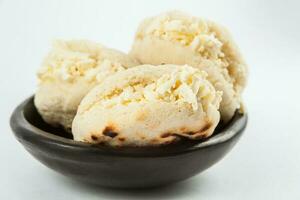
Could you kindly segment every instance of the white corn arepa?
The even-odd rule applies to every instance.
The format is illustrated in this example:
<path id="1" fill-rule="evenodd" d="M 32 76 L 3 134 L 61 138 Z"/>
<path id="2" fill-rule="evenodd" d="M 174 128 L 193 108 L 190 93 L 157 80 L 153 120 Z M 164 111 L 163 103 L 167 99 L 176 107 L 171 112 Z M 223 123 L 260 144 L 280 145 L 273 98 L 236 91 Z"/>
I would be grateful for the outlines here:
<path id="1" fill-rule="evenodd" d="M 67 41 L 57 40 L 53 42 L 53 47 L 44 60 L 41 67 L 38 72 L 38 78 L 39 82 L 38 89 L 35 95 L 34 102 L 39 113 L 46 122 L 54 126 L 63 126 L 66 130 L 70 131 L 73 119 L 76 113 L 79 103 L 86 93 L 96 84 L 100 82 L 109 75 L 118 71 L 125 70 L 126 68 L 138 65 L 138 62 L 123 53 L 116 50 L 106 48 L 99 44 L 90 41 L 82 40 L 71 40 Z"/>
<path id="2" fill-rule="evenodd" d="M 211 21 L 195 17 L 190 16 L 181 12 L 175 11 L 171 11 L 157 16 L 145 19 L 138 28 L 130 54 L 143 64 L 151 64 L 156 65 L 163 64 L 177 64 L 181 65 L 186 64 L 204 70 L 208 73 L 208 78 L 218 90 L 224 91 L 220 107 L 221 117 L 225 122 L 231 119 L 235 112 L 240 106 L 240 96 L 242 91 L 246 84 L 247 68 L 238 48 L 227 30 L 223 27 Z"/>
<path id="3" fill-rule="evenodd" d="M 221 99 L 222 92 L 216 91 L 210 82 L 206 79 L 207 73 L 198 69 L 189 66 L 167 65 L 156 66 L 148 65 L 142 65 L 115 73 L 96 86 L 85 96 L 81 102 L 73 122 L 72 129 L 74 140 L 92 143 L 101 143 L 113 146 L 143 146 L 167 144 L 179 140 L 179 136 L 194 139 L 206 138 L 212 134 L 220 119 L 220 114 L 218 110 Z"/>

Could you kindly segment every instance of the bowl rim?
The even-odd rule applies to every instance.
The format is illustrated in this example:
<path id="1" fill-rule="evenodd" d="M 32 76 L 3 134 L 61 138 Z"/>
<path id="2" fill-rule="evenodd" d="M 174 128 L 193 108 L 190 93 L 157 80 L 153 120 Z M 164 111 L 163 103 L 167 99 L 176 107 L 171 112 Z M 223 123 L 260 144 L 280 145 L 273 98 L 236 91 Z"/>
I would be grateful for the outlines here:
<path id="1" fill-rule="evenodd" d="M 176 143 L 174 144 L 158 147 L 113 147 L 101 145 L 90 144 L 59 136 L 41 129 L 30 123 L 26 118 L 24 112 L 25 106 L 33 102 L 34 98 L 34 94 L 26 99 L 16 107 L 11 116 L 10 121 L 10 125 L 17 139 L 22 143 L 26 143 L 34 146 L 37 143 L 47 146 L 51 146 L 63 151 L 67 150 L 72 152 L 77 151 L 87 151 L 105 155 L 109 155 L 142 157 L 147 156 L 155 157 L 160 156 L 167 156 L 195 151 L 201 149 L 224 143 L 236 137 L 242 133 L 246 127 L 248 119 L 247 113 L 236 112 L 232 120 L 219 133 L 215 133 L 206 140 L 202 141 L 192 141 L 188 147 L 176 148 Z M 149 151 L 149 149 L 161 149 L 161 151 Z"/>

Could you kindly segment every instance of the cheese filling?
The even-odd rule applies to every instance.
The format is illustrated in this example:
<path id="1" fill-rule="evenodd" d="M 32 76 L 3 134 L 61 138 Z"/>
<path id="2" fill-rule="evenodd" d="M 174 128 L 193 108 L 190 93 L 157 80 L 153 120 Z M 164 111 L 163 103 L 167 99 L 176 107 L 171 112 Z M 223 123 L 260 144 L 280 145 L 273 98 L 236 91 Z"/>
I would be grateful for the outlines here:
<path id="1" fill-rule="evenodd" d="M 224 57 L 224 53 L 222 51 L 222 43 L 215 35 L 210 29 L 208 24 L 203 20 L 191 18 L 186 18 L 176 17 L 176 18 L 166 15 L 162 15 L 153 19 L 153 21 L 143 31 L 143 33 L 138 34 L 137 37 L 143 37 L 142 34 L 147 35 L 152 35 L 161 39 L 169 41 L 179 42 L 181 45 L 186 46 L 191 48 L 197 52 L 203 57 L 209 59 L 219 59 Z"/>
<path id="2" fill-rule="evenodd" d="M 40 81 L 55 79 L 59 79 L 65 81 L 72 82 L 79 78 L 83 78 L 88 81 L 95 82 L 101 82 L 104 78 L 110 74 L 115 72 L 124 70 L 124 67 L 120 63 L 101 58 L 101 47 L 94 44 L 89 44 L 84 43 L 72 44 L 71 42 L 55 41 L 54 46 L 51 52 L 49 53 L 37 74 Z M 89 45 L 94 45 L 89 48 L 88 44 Z M 71 45 L 73 46 L 68 46 L 68 44 Z"/>
<path id="3" fill-rule="evenodd" d="M 193 111 L 197 111 L 198 109 L 207 110 L 207 106 L 211 103 L 215 105 L 219 104 L 221 100 L 221 92 L 216 92 L 213 87 L 206 79 L 207 74 L 203 71 L 187 66 L 185 66 L 179 69 L 175 69 L 172 73 L 164 75 L 157 80 L 153 82 L 148 84 L 138 83 L 132 85 L 128 85 L 122 89 L 117 89 L 105 95 L 100 94 L 98 102 L 101 106 L 108 108 L 118 105 L 126 105 L 133 103 L 155 101 L 173 102 L 180 103 L 186 103 L 190 105 Z"/>

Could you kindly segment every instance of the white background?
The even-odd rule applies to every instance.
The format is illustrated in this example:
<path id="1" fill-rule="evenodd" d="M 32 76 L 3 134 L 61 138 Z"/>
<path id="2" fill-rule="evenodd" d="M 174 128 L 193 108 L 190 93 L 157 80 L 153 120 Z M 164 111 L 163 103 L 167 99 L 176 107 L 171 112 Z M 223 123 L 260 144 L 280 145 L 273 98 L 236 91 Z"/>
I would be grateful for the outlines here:
<path id="1" fill-rule="evenodd" d="M 36 0 L 18 1 L 0 0 L 0 120 L 0 199 L 7 200 L 64 199 L 172 199 L 250 199 L 300 199 L 300 111 L 300 46 L 300 4 L 296 1 L 262 1 L 258 0 L 246 1 L 207 1 L 169 1 L 165 0 L 133 1 L 126 0 L 120 1 L 107 0 L 81 1 L 76 0 L 64 1 L 56 0 L 48 1 Z M 249 82 L 244 97 L 250 116 L 248 127 L 240 142 L 226 158 L 202 174 L 174 186 L 160 189 L 130 191 L 106 189 L 87 186 L 68 179 L 48 169 L 30 156 L 14 138 L 8 124 L 9 117 L 15 106 L 35 91 L 36 87 L 35 73 L 47 51 L 53 38 L 71 39 L 80 38 L 94 40 L 111 47 L 125 51 L 129 50 L 136 27 L 142 18 L 173 9 L 178 9 L 200 16 L 212 19 L 225 25 L 231 30 L 249 65 L 250 75 Z"/>

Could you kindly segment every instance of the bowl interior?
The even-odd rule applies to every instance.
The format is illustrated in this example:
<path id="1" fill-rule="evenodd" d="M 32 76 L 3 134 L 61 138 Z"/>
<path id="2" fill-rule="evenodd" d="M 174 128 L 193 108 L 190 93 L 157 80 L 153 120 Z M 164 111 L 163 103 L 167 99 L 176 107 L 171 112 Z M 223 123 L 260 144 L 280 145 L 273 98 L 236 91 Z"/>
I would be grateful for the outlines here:
<path id="1" fill-rule="evenodd" d="M 181 138 L 179 142 L 172 144 L 162 146 L 146 147 L 112 147 L 103 145 L 91 144 L 79 142 L 73 140 L 72 134 L 66 132 L 63 128 L 59 127 L 54 127 L 44 122 L 34 105 L 33 101 L 34 97 L 30 97 L 30 98 L 23 102 L 15 111 L 12 118 L 15 116 L 20 122 L 21 126 L 25 127 L 30 133 L 35 138 L 43 141 L 46 143 L 56 144 L 54 145 L 80 149 L 87 148 L 107 153 L 111 153 L 137 155 L 148 156 L 170 154 L 181 152 L 189 151 L 223 142 L 231 138 L 245 127 L 246 119 L 246 115 L 243 115 L 236 112 L 234 117 L 229 123 L 225 124 L 219 123 L 213 134 L 209 138 L 198 140 L 190 140 L 185 138 Z"/>

